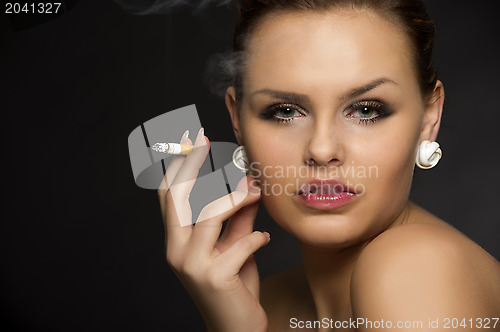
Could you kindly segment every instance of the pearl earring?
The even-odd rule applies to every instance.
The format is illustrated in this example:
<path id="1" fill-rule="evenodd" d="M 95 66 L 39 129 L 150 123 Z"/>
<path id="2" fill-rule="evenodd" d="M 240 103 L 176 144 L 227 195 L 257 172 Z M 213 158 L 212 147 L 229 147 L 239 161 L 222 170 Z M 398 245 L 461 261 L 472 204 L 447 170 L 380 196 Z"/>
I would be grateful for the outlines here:
<path id="1" fill-rule="evenodd" d="M 248 172 L 249 168 L 249 162 L 248 158 L 246 154 L 246 151 L 244 146 L 238 146 L 235 150 L 232 157 L 233 162 L 236 167 L 242 171 L 246 173 Z"/>
<path id="2" fill-rule="evenodd" d="M 425 140 L 420 143 L 417 153 L 416 160 L 416 164 L 419 168 L 424 169 L 430 169 L 437 165 L 440 160 L 442 156 L 442 150 L 440 149 L 440 145 L 436 142 L 432 142 Z"/>

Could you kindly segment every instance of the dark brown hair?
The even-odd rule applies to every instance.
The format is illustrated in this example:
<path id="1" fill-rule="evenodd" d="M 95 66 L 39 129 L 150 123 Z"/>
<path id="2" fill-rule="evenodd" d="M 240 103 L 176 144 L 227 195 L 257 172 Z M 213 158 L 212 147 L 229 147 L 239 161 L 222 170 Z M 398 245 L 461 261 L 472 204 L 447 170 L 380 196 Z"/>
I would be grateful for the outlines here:
<path id="1" fill-rule="evenodd" d="M 270 14 L 282 12 L 323 12 L 330 9 L 370 10 L 392 20 L 402 28 L 408 37 L 412 47 L 411 49 L 421 90 L 423 96 L 427 98 L 434 89 L 437 80 L 437 76 L 434 66 L 433 58 L 434 24 L 428 13 L 422 0 L 241 0 L 238 11 L 238 17 L 234 34 L 232 51 L 230 57 L 225 57 L 219 65 L 221 70 L 232 77 L 227 84 L 235 87 L 237 100 L 242 98 L 244 61 L 247 42 L 249 37 L 259 24 L 263 18 Z"/>

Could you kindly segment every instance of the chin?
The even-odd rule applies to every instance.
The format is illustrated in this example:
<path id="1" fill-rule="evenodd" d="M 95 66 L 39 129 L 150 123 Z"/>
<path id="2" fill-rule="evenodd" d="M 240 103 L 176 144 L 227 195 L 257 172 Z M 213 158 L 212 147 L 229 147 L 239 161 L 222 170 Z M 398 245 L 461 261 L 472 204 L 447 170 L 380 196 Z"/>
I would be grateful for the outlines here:
<path id="1" fill-rule="evenodd" d="M 391 223 L 395 221 L 398 208 L 388 202 L 372 201 L 377 195 L 366 196 L 362 195 L 348 204 L 338 208 L 327 210 L 316 209 L 305 206 L 299 202 L 296 198 L 271 196 L 263 197 L 263 203 L 271 217 L 285 230 L 297 238 L 300 242 L 314 247 L 338 249 L 346 248 L 360 244 L 373 238 L 389 227 Z M 379 206 L 385 206 L 381 210 Z"/>
<path id="2" fill-rule="evenodd" d="M 285 230 L 295 237 L 302 243 L 312 246 L 324 248 L 335 248 L 339 249 L 352 246 L 369 239 L 372 234 L 367 226 L 371 222 L 355 217 L 352 210 L 343 209 L 342 213 L 339 211 L 303 211 L 292 205 L 279 204 L 275 199 L 263 199 L 264 206 L 274 221 L 280 225 Z"/>
<path id="3" fill-rule="evenodd" d="M 304 222 L 298 230 L 291 230 L 298 240 L 311 246 L 326 248 L 331 248 L 340 249 L 350 247 L 358 244 L 369 239 L 373 235 L 361 220 L 344 215 L 326 215 L 324 216 L 312 216 L 304 218 Z"/>

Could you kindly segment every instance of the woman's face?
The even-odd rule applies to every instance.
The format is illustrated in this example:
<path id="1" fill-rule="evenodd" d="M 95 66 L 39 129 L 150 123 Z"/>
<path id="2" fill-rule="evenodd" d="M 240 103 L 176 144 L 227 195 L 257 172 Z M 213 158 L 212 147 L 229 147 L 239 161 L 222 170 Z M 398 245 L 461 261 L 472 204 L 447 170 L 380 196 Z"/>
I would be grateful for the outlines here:
<path id="1" fill-rule="evenodd" d="M 260 180 L 265 207 L 275 221 L 303 242 L 324 247 L 348 246 L 369 239 L 402 219 L 402 215 L 408 199 L 417 147 L 424 134 L 426 106 L 421 93 L 406 37 L 397 26 L 373 13 L 339 12 L 334 11 L 325 13 L 286 13 L 266 17 L 249 40 L 247 66 L 244 75 L 244 88 L 239 112 L 231 112 L 239 143 L 244 144 L 255 173 Z"/>

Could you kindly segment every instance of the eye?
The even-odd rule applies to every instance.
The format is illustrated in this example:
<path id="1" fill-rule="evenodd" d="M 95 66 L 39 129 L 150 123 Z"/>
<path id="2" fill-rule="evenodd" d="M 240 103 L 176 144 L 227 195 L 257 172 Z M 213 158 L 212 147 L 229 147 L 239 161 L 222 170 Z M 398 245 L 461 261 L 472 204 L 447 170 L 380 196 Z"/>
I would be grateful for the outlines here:
<path id="1" fill-rule="evenodd" d="M 261 117 L 268 120 L 275 121 L 279 123 L 286 123 L 292 121 L 301 117 L 305 116 L 306 112 L 300 107 L 298 105 L 286 103 L 276 104 L 269 106 L 261 113 Z"/>
<path id="2" fill-rule="evenodd" d="M 347 117 L 355 119 L 358 119 L 360 124 L 368 124 L 373 123 L 391 114 L 392 114 L 392 110 L 382 102 L 374 100 L 370 101 L 363 101 L 357 102 L 349 106 L 347 110 Z"/>

